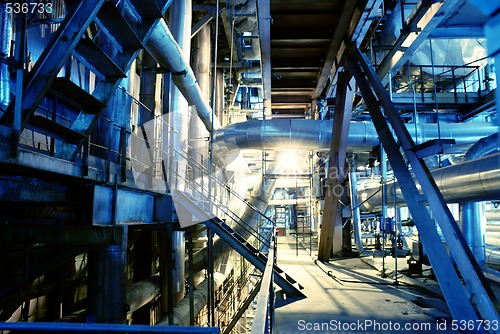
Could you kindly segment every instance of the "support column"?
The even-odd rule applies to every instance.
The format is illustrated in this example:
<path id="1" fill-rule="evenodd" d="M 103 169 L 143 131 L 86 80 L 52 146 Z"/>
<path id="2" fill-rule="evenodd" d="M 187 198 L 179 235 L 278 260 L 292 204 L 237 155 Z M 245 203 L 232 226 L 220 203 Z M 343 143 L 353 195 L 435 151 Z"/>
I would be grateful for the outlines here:
<path id="1" fill-rule="evenodd" d="M 485 237 L 487 220 L 486 221 L 485 208 L 485 202 L 474 202 L 472 203 L 465 203 L 460 205 L 460 227 L 467 243 L 469 246 L 476 260 L 480 266 L 484 266 L 486 261 Z"/>
<path id="2" fill-rule="evenodd" d="M 340 203 L 341 197 L 345 194 L 346 168 L 346 159 L 345 159 L 353 99 L 353 90 L 350 88 L 349 83 L 351 76 L 345 72 L 339 72 L 337 83 L 337 100 L 335 114 L 335 119 L 333 125 L 329 167 L 327 171 L 327 185 L 325 197 L 325 206 L 318 251 L 318 259 L 321 261 L 328 261 L 332 253 L 342 253 L 342 207 Z"/>
<path id="3" fill-rule="evenodd" d="M 116 229 L 123 228 L 123 238 L 121 244 L 117 244 L 98 247 L 88 253 L 89 268 L 88 293 L 89 299 L 87 322 L 108 323 L 114 323 L 123 324 L 126 320 L 126 272 L 127 232 L 127 227 L 123 226 L 117 226 Z"/>

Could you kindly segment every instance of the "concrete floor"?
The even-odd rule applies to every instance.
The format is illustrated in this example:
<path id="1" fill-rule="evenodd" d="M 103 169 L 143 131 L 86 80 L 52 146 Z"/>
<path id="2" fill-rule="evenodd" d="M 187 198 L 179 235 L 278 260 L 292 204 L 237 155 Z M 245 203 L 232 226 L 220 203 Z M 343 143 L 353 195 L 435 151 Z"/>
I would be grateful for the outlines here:
<path id="1" fill-rule="evenodd" d="M 300 245 L 296 256 L 296 244 L 294 236 L 279 236 L 277 251 L 278 265 L 303 286 L 303 292 L 308 298 L 294 301 L 278 299 L 275 311 L 275 332 L 279 334 L 298 333 L 438 333 L 454 333 L 451 329 L 444 330 L 444 324 L 451 328 L 451 320 L 444 302 L 419 289 L 417 285 L 432 285 L 432 282 L 423 282 L 413 279 L 399 278 L 400 284 L 395 285 L 392 278 L 382 278 L 377 268 L 381 268 L 381 260 L 369 257 L 332 261 L 330 263 L 317 265 L 309 253 Z M 387 272 L 391 272 L 395 260 L 389 256 L 385 261 Z M 406 259 L 399 259 L 398 268 L 406 267 Z"/>

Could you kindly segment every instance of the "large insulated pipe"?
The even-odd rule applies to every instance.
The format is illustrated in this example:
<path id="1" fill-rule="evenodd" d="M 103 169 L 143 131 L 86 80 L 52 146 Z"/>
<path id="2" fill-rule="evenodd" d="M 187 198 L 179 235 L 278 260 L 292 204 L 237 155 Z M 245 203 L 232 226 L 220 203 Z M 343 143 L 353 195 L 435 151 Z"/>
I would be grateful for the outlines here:
<path id="1" fill-rule="evenodd" d="M 485 215 L 485 202 L 471 202 L 460 205 L 460 227 L 465 238 L 476 260 L 480 266 L 484 266 L 486 262 L 486 242 L 485 238 L 487 221 Z"/>
<path id="2" fill-rule="evenodd" d="M 186 100 L 178 87 L 171 87 L 170 124 L 173 129 L 171 133 L 169 146 L 173 149 L 172 157 L 177 160 L 177 152 L 187 152 L 188 131 L 189 125 L 188 100 Z M 192 0 L 174 0 L 169 10 L 170 26 L 172 30 L 172 35 L 176 40 L 182 51 L 181 58 L 188 65 L 190 61 L 191 37 L 192 13 Z M 173 273 L 173 285 L 174 305 L 184 297 L 185 273 L 185 231 L 174 231 L 172 234 L 172 247 L 174 259 Z M 180 159 L 175 165 L 171 167 L 181 178 L 175 178 L 177 181 L 173 186 L 171 177 L 169 186 L 183 191 L 185 185 L 182 179 L 185 175 L 187 168 L 187 161 Z"/>
<path id="3" fill-rule="evenodd" d="M 485 237 L 487 220 L 485 214 L 485 206 L 484 202 L 468 202 L 460 205 L 460 227 L 469 246 L 479 265 L 483 266 L 486 261 L 486 244 Z M 498 151 L 498 132 L 491 135 L 480 140 L 467 151 L 464 157 L 464 161 L 468 161 L 494 153 Z"/>
<path id="4" fill-rule="evenodd" d="M 256 229 L 261 216 L 260 216 L 259 212 L 265 212 L 269 202 L 276 188 L 278 179 L 261 179 L 261 182 L 255 184 L 248 200 L 249 205 L 244 205 L 242 209 L 242 203 L 238 200 L 236 200 L 230 204 L 230 209 L 237 214 L 243 224 L 245 224 L 251 228 Z M 193 270 L 198 271 L 206 268 L 208 261 L 207 249 L 203 249 L 194 254 L 193 265 Z M 230 246 L 221 239 L 216 239 L 213 245 L 213 252 L 217 258 L 225 254 L 232 249 Z M 232 228 L 245 239 L 250 238 L 250 232 L 249 232 L 238 224 L 237 224 Z M 274 164 L 267 169 L 268 174 L 278 172 Z M 253 210 L 252 207 L 256 207 L 258 211 Z"/>
<path id="5" fill-rule="evenodd" d="M 189 326 L 190 324 L 190 305 L 189 296 L 187 296 L 175 306 L 173 316 L 174 320 L 173 321 L 174 325 Z M 203 282 L 198 285 L 193 293 L 194 305 L 194 315 L 196 318 L 203 308 L 207 305 L 208 297 L 208 281 L 206 278 Z M 214 280 L 215 290 L 217 290 L 222 284 L 224 280 L 224 274 L 217 272 L 214 275 Z M 169 325 L 168 316 L 160 320 L 156 325 Z"/>
<path id="6" fill-rule="evenodd" d="M 195 38 L 194 45 L 193 59 L 195 75 L 202 92 L 205 103 L 209 105 L 210 97 L 210 70 L 211 46 L 210 25 L 205 25 L 198 33 Z M 201 163 L 199 156 L 203 153 L 203 156 L 208 156 L 208 142 L 209 134 L 199 117 L 196 116 L 196 106 L 191 106 L 191 115 L 189 127 L 189 153 L 192 158 Z"/>
<path id="7" fill-rule="evenodd" d="M 457 202 L 469 202 L 478 201 L 495 200 L 500 198 L 500 166 L 497 161 L 500 157 L 500 152 L 481 158 L 432 171 L 432 175 L 446 202 L 450 203 Z M 359 201 L 363 203 L 361 209 L 365 211 L 377 211 L 380 207 L 382 202 L 381 193 L 378 187 L 363 190 L 359 192 Z M 394 203 L 394 183 L 388 183 L 387 190 L 388 202 Z M 404 205 L 405 202 L 400 190 L 396 184 L 396 201 L 398 205 Z"/>
<path id="8" fill-rule="evenodd" d="M 155 298 L 160 294 L 160 275 L 153 275 L 141 281 L 135 283 L 131 285 L 126 288 L 126 303 L 128 306 L 128 313 L 132 313 L 134 312 L 151 301 Z"/>
<path id="9" fill-rule="evenodd" d="M 331 143 L 332 120 L 275 119 L 262 121 L 256 120 L 233 124 L 220 129 L 214 133 L 214 148 L 222 152 L 226 152 L 237 149 L 304 149 L 329 150 Z M 470 145 L 482 138 L 498 131 L 498 127 L 488 123 L 469 123 L 441 123 L 439 132 L 436 124 L 407 124 L 407 129 L 414 139 L 418 133 L 419 142 L 423 142 L 440 137 L 444 139 L 455 139 L 456 143 L 447 152 L 452 153 L 454 148 L 464 145 Z M 380 145 L 377 133 L 372 122 L 351 121 L 348 140 L 348 150 L 352 152 L 370 152 L 374 146 Z"/>
<path id="10" fill-rule="evenodd" d="M 172 73 L 172 80 L 179 89 L 190 105 L 195 106 L 198 115 L 208 131 L 212 131 L 211 118 L 211 109 L 204 99 L 202 93 L 195 76 L 189 64 L 183 57 L 183 52 L 172 35 L 165 21 L 161 20 L 153 31 L 146 45 L 146 49 L 151 53 L 161 66 Z M 218 120 L 214 119 L 214 129 L 218 129 L 219 125 Z"/>

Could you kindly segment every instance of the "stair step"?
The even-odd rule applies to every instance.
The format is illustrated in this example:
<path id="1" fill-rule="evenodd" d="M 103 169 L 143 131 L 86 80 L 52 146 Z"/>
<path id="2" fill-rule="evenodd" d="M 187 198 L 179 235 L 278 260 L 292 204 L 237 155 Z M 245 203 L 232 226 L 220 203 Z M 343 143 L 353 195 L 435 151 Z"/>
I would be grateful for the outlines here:
<path id="1" fill-rule="evenodd" d="M 95 20 L 102 30 L 104 30 L 107 36 L 113 41 L 117 48 L 123 53 L 124 50 L 131 49 L 139 49 L 143 47 L 141 42 L 137 35 L 116 7 L 111 2 L 105 2 L 97 15 Z"/>
<path id="2" fill-rule="evenodd" d="M 140 15 L 142 19 L 151 19 L 162 18 L 162 14 L 160 9 L 158 6 L 157 1 L 153 0 L 130 0 L 130 1 L 134 8 L 136 12 Z"/>
<path id="3" fill-rule="evenodd" d="M 90 39 L 86 38 L 82 38 L 75 48 L 74 55 L 77 59 L 94 72 L 104 80 L 107 78 L 125 78 L 126 75 L 101 48 Z"/>
<path id="4" fill-rule="evenodd" d="M 62 141 L 71 143 L 76 144 L 85 139 L 84 135 L 60 124 L 40 115 L 33 115 L 26 126 L 26 128 L 43 134 Z"/>
<path id="5" fill-rule="evenodd" d="M 54 95 L 67 103 L 72 106 L 78 109 L 87 113 L 94 114 L 98 113 L 105 105 L 104 103 L 94 97 L 89 93 L 68 79 L 63 77 L 57 77 L 54 81 L 49 91 Z"/>

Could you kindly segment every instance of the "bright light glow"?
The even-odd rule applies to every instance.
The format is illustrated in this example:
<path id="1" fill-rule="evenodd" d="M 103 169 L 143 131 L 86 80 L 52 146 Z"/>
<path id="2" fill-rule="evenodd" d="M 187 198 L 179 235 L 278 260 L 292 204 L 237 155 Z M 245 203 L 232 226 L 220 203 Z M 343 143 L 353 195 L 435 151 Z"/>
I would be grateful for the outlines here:
<path id="1" fill-rule="evenodd" d="M 288 150 L 290 151 L 283 151 L 278 154 L 277 161 L 277 166 L 281 172 L 292 173 L 301 173 L 302 159 L 302 155 L 300 155 L 301 151 L 294 151 Z"/>

